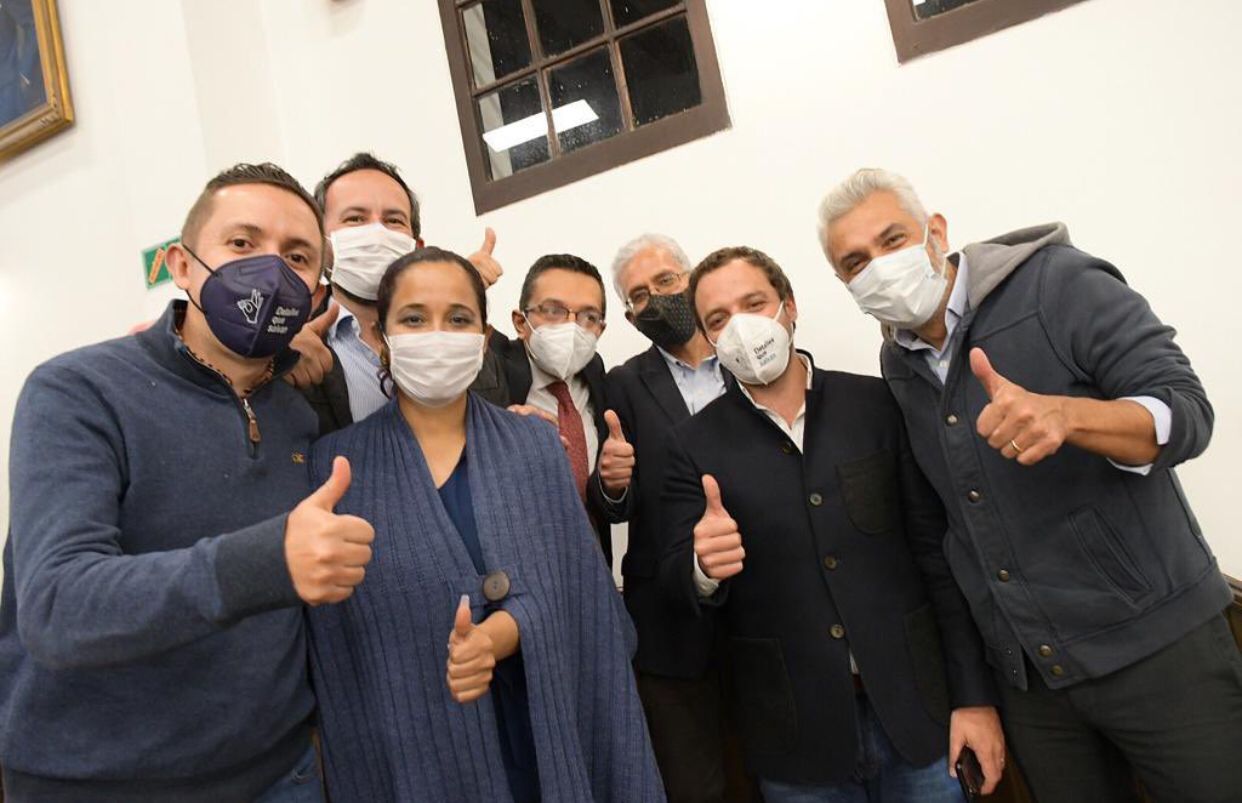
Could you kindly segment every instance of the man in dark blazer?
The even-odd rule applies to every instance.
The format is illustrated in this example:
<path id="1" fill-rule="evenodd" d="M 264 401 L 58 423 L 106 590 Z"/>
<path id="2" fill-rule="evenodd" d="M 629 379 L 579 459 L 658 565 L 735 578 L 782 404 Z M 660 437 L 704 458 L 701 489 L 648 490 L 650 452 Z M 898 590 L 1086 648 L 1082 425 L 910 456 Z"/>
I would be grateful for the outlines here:
<path id="1" fill-rule="evenodd" d="M 623 501 L 605 506 L 613 523 L 628 522 L 628 547 L 622 562 L 625 603 L 639 633 L 635 669 L 653 745 L 670 803 L 718 803 L 723 800 L 750 800 L 752 785 L 725 758 L 726 721 L 711 617 L 672 605 L 657 581 L 660 552 L 660 499 L 669 429 L 711 403 L 725 391 L 725 381 L 713 348 L 696 326 L 686 292 L 691 265 L 680 245 L 668 237 L 646 234 L 620 248 L 612 268 L 614 286 L 625 303 L 625 318 L 652 342 L 652 347 L 608 372 L 607 390 L 610 407 L 618 417 L 621 434 L 602 450 L 598 470 L 604 488 Z"/>
<path id="2" fill-rule="evenodd" d="M 729 248 L 711 254 L 692 273 L 689 291 L 700 325 L 737 382 L 725 395 L 672 431 L 663 501 L 668 543 L 661 567 L 662 581 L 687 610 L 715 607 L 726 636 L 733 700 L 746 756 L 768 803 L 797 800 L 961 801 L 949 769 L 963 744 L 978 753 L 990 792 L 1000 777 L 1004 754 L 994 686 L 978 634 L 940 548 L 946 527 L 943 509 L 911 456 L 900 413 L 881 379 L 815 370 L 809 355 L 792 349 L 797 307 L 788 279 L 772 258 L 751 248 Z"/>
<path id="3" fill-rule="evenodd" d="M 517 339 L 493 331 L 488 350 L 496 357 L 500 374 L 495 401 L 519 413 L 538 415 L 557 424 L 588 513 L 594 525 L 608 566 L 612 568 L 611 533 L 605 510 L 605 496 L 595 468 L 600 450 L 609 436 L 604 365 L 595 348 L 605 328 L 606 301 L 603 281 L 595 266 L 575 255 L 557 254 L 540 257 L 529 270 L 521 288 L 518 308 L 511 313 Z"/>

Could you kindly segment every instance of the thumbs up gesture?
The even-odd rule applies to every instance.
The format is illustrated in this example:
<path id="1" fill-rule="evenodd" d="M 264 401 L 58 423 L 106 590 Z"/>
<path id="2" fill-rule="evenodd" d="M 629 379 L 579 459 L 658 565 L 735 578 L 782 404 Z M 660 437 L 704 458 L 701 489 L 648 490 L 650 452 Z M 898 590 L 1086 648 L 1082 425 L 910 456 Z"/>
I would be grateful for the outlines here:
<path id="1" fill-rule="evenodd" d="M 705 512 L 694 528 L 694 551 L 700 566 L 705 574 L 713 580 L 721 581 L 741 572 L 745 553 L 737 523 L 724 508 L 719 487 L 712 475 L 703 475 L 702 484 L 706 500 Z"/>
<path id="2" fill-rule="evenodd" d="M 365 576 L 365 567 L 372 557 L 371 543 L 374 539 L 374 530 L 368 522 L 355 516 L 334 514 L 334 507 L 345 494 L 351 484 L 351 472 L 348 459 L 337 456 L 334 461 L 332 474 L 324 484 L 294 508 L 286 523 L 284 548 L 287 564 L 296 592 L 309 605 L 341 602 L 349 597 Z"/>
<path id="3" fill-rule="evenodd" d="M 977 418 L 977 433 L 1007 459 L 1016 459 L 1018 463 L 1027 466 L 1033 465 L 1057 452 L 1068 436 L 1069 429 L 1064 397 L 1032 393 L 1005 378 L 994 369 L 982 348 L 973 348 L 969 354 L 971 370 L 982 385 L 990 400 Z"/>
<path id="4" fill-rule="evenodd" d="M 635 451 L 633 446 L 627 442 L 618 416 L 614 411 L 608 410 L 603 414 L 609 430 L 609 435 L 601 446 L 599 466 L 599 476 L 605 490 L 614 497 L 624 491 L 630 484 L 635 464 Z"/>
<path id="5" fill-rule="evenodd" d="M 481 248 L 467 258 L 478 272 L 486 287 L 491 287 L 500 277 L 503 273 L 503 269 L 493 256 L 496 240 L 496 235 L 493 229 L 489 227 L 485 230 L 484 240 Z"/>
<path id="6" fill-rule="evenodd" d="M 494 641 L 484 628 L 473 625 L 469 596 L 463 595 L 456 612 L 453 629 L 450 635 L 447 668 L 447 681 L 450 692 L 457 702 L 466 703 L 476 700 L 488 692 L 497 661 Z"/>

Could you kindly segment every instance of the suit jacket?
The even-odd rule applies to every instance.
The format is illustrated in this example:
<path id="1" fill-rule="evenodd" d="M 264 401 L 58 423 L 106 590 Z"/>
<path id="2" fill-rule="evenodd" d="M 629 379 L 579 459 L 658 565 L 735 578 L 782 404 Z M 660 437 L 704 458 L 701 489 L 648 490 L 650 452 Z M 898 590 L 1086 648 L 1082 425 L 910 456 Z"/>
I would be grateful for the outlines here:
<path id="1" fill-rule="evenodd" d="M 499 387 L 491 392 L 500 398 L 499 405 L 525 404 L 533 382 L 527 350 L 522 339 L 512 339 L 494 330 L 489 342 L 489 351 L 495 355 L 500 375 Z M 608 433 L 604 413 L 608 408 L 605 387 L 605 373 L 602 360 L 597 353 L 578 375 L 587 384 L 601 452 Z M 586 506 L 610 571 L 613 564 L 610 526 L 605 509 L 607 503 L 604 498 L 597 473 L 593 471 L 588 480 Z"/>
<path id="2" fill-rule="evenodd" d="M 716 606 L 732 671 L 731 694 L 748 763 L 760 777 L 805 784 L 835 783 L 848 778 L 855 769 L 858 748 L 849 654 L 854 653 L 868 697 L 893 744 L 906 761 L 921 767 L 947 751 L 947 716 L 949 707 L 995 704 L 996 693 L 978 634 L 941 549 L 947 526 L 942 506 L 913 459 L 899 410 L 881 379 L 816 370 L 806 400 L 804 452 L 745 397 L 738 386 L 672 431 L 663 501 L 668 543 L 661 565 L 662 581 L 687 610 Z M 713 597 L 701 602 L 693 583 L 693 529 L 706 508 L 700 477 L 711 473 L 721 488 L 723 505 L 738 524 L 746 551 L 743 572 L 724 582 Z"/>
<path id="3" fill-rule="evenodd" d="M 342 429 L 354 423 L 350 405 L 348 386 L 342 364 L 333 349 L 333 364 L 321 383 L 301 390 L 303 395 L 319 417 L 319 436 Z M 504 383 L 504 374 L 498 357 L 489 349 L 485 356 L 479 375 L 469 389 L 493 404 L 505 406 L 508 393 Z"/>
<path id="4" fill-rule="evenodd" d="M 606 386 L 609 403 L 620 419 L 627 440 L 635 448 L 636 466 L 629 490 L 619 505 L 605 499 L 605 511 L 611 522 L 629 522 L 628 548 L 621 565 L 625 602 L 640 636 L 634 665 L 640 671 L 661 676 L 688 679 L 700 677 L 710 666 L 714 633 L 713 618 L 671 603 L 658 582 L 660 556 L 663 550 L 660 499 L 668 453 L 669 430 L 691 416 L 664 357 L 655 346 L 609 371 Z"/>

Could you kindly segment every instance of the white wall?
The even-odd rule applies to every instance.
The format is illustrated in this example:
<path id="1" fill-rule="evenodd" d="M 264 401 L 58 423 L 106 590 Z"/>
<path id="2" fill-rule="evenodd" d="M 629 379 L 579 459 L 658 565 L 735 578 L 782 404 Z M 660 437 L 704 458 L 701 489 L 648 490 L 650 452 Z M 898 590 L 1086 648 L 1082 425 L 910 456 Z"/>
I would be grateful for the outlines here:
<path id="1" fill-rule="evenodd" d="M 355 150 L 370 149 L 401 165 L 423 200 L 426 239 L 467 253 L 477 247 L 485 224 L 498 229 L 497 256 L 509 271 L 492 293 L 496 323 L 506 325 L 525 267 L 545 251 L 574 251 L 605 267 L 619 243 L 646 229 L 678 236 L 694 259 L 721 245 L 744 243 L 766 249 L 788 269 L 800 301 L 799 342 L 830 366 L 875 373 L 878 333 L 831 276 L 814 242 L 814 209 L 826 187 L 859 165 L 883 165 L 906 173 L 948 220 L 956 244 L 1045 220 L 1065 219 L 1078 245 L 1115 262 L 1165 319 L 1176 325 L 1217 409 L 1216 435 L 1208 454 L 1181 469 L 1182 479 L 1226 571 L 1242 577 L 1242 547 L 1230 498 L 1234 456 L 1242 452 L 1242 381 L 1233 369 L 1231 305 L 1242 298 L 1242 282 L 1229 245 L 1239 209 L 1242 53 L 1233 42 L 1242 12 L 1231 0 L 1089 0 L 1064 11 L 899 68 L 879 0 L 708 0 L 733 121 L 731 130 L 492 213 L 475 219 L 436 6 L 429 0 L 264 0 L 261 7 L 184 1 L 181 7 L 149 0 L 98 8 L 88 0 L 61 0 L 79 126 L 0 171 L 0 303 L 7 351 L 0 381 L 0 417 L 7 421 L 21 379 L 35 362 L 63 348 L 120 331 L 149 305 L 139 282 L 138 250 L 172 232 L 206 173 L 236 158 L 275 158 L 309 184 Z M 600 349 L 612 364 L 646 345 L 614 310 Z M 231 89 L 241 93 L 253 81 L 261 86 L 222 129 Z M 224 44 L 232 14 L 243 16 L 245 49 Z M 55 291 L 56 313 L 44 301 Z"/>

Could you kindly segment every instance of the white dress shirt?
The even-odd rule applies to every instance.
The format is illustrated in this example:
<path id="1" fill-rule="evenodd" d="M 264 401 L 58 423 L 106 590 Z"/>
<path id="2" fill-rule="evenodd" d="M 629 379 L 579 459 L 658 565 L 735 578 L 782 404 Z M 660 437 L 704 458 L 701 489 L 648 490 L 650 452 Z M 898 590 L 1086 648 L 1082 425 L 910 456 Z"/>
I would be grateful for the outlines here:
<path id="1" fill-rule="evenodd" d="M 588 474 L 594 470 L 599 450 L 599 435 L 595 424 L 594 411 L 587 384 L 580 376 L 576 375 L 566 381 L 573 402 L 582 419 L 587 451 L 587 466 Z M 556 399 L 547 388 L 558 379 L 542 369 L 527 355 L 531 370 L 532 383 L 526 399 L 526 404 L 548 412 L 555 417 L 558 413 L 558 404 Z"/>

